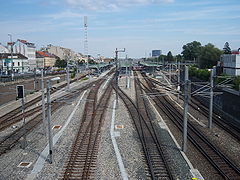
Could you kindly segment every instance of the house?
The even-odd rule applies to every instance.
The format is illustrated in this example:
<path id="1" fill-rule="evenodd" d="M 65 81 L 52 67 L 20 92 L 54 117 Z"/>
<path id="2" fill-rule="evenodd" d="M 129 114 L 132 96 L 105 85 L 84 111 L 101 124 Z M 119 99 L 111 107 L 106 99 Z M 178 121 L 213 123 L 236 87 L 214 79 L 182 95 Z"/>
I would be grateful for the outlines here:
<path id="1" fill-rule="evenodd" d="M 54 55 L 47 52 L 40 51 L 36 51 L 36 64 L 37 68 L 45 68 L 52 67 L 54 66 L 57 59 L 58 58 Z"/>
<path id="2" fill-rule="evenodd" d="M 28 58 L 28 62 L 29 64 L 30 70 L 34 70 L 35 67 L 36 69 L 36 53 L 35 55 L 36 48 L 35 44 L 27 41 L 25 40 L 18 39 L 17 41 L 13 43 L 9 42 L 8 45 L 8 49 L 11 50 L 11 45 L 12 47 L 13 54 L 14 53 L 19 53 Z"/>
<path id="3" fill-rule="evenodd" d="M 0 53 L 0 65 L 1 63 L 0 70 L 1 74 L 10 74 L 6 72 L 13 70 L 14 73 L 17 73 L 28 72 L 30 68 L 28 62 L 28 58 L 23 55 L 19 53 L 12 53 L 14 54 L 8 53 Z"/>

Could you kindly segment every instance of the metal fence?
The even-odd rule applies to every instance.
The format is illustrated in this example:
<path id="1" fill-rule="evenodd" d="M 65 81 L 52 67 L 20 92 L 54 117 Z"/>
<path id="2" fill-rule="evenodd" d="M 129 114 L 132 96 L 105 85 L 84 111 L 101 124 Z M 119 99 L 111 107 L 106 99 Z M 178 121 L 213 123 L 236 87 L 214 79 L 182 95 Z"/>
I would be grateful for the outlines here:
<path id="1" fill-rule="evenodd" d="M 35 74 L 37 75 L 31 74 L 25 74 L 23 75 L 15 75 L 12 77 L 11 75 L 7 76 L 6 75 L 2 76 L 0 76 L 0 83 L 14 82 L 15 81 L 24 80 L 34 78 L 36 75 L 36 79 L 37 77 L 41 77 L 41 74 Z M 56 72 L 52 73 L 46 73 L 45 77 L 46 76 L 48 76 L 61 74 L 65 74 L 65 72 Z"/>

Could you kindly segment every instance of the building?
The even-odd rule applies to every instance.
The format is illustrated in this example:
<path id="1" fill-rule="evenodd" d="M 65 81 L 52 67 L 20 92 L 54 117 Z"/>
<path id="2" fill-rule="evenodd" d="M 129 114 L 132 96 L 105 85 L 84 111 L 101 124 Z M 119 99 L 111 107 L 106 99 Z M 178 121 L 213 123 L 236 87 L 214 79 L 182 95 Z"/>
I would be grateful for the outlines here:
<path id="1" fill-rule="evenodd" d="M 10 53 L 10 52 L 8 48 L 4 46 L 0 43 L 0 53 Z"/>
<path id="2" fill-rule="evenodd" d="M 6 72 L 8 72 L 12 70 L 13 68 L 13 72 L 16 73 L 28 72 L 30 68 L 29 66 L 28 59 L 28 58 L 23 55 L 19 53 L 12 53 L 14 54 L 8 53 L 1 53 L 0 56 L 0 65 L 1 63 L 0 70 L 1 74 L 10 74 Z"/>
<path id="3" fill-rule="evenodd" d="M 36 51 L 36 65 L 38 69 L 45 68 L 53 67 L 54 66 L 57 59 L 58 58 L 54 55 L 47 52 L 40 51 Z"/>
<path id="4" fill-rule="evenodd" d="M 25 40 L 18 39 L 17 41 L 12 44 L 11 42 L 8 43 L 8 47 L 9 51 L 11 49 L 11 45 L 13 46 L 12 49 L 13 49 L 13 53 L 19 53 L 23 55 L 28 58 L 28 62 L 29 64 L 30 70 L 34 70 L 35 67 L 36 69 L 36 57 L 35 53 L 36 49 L 35 44 L 33 43 L 28 42 Z"/>
<path id="5" fill-rule="evenodd" d="M 225 54 L 221 55 L 221 63 L 220 63 L 222 67 L 223 71 L 224 74 L 232 76 L 239 76 L 240 74 L 240 54 L 234 53 L 236 54 Z"/>
<path id="6" fill-rule="evenodd" d="M 53 54 L 58 57 L 62 60 L 70 60 L 75 61 L 76 59 L 76 53 L 70 49 L 58 46 L 54 46 L 50 44 L 51 45 L 48 45 L 46 49 L 48 53 L 49 53 Z"/>
<path id="7" fill-rule="evenodd" d="M 161 50 L 152 50 L 152 57 L 159 57 L 161 54 Z"/>

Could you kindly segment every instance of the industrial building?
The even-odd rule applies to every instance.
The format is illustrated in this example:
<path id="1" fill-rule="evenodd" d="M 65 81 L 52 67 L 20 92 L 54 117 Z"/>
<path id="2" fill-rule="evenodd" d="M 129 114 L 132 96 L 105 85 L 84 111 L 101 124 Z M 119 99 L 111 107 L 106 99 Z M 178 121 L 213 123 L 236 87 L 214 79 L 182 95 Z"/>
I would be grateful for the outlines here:
<path id="1" fill-rule="evenodd" d="M 239 76 L 240 74 L 240 54 L 225 54 L 221 55 L 221 65 L 223 69 L 223 73 L 227 75 L 234 76 Z"/>
<path id="2" fill-rule="evenodd" d="M 159 57 L 161 54 L 161 50 L 152 50 L 152 57 Z"/>

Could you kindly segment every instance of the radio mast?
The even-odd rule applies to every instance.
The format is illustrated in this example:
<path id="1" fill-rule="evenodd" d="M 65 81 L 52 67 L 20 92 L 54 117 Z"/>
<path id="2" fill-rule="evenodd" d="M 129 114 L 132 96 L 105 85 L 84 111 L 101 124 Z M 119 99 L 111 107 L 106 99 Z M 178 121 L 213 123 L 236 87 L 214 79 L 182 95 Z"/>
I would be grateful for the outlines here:
<path id="1" fill-rule="evenodd" d="M 88 24 L 88 20 L 87 16 L 84 16 L 84 53 L 86 57 L 87 55 L 87 65 L 86 69 L 88 70 L 89 68 L 89 64 L 88 63 L 89 59 L 88 54 L 88 30 L 87 32 Z"/>

